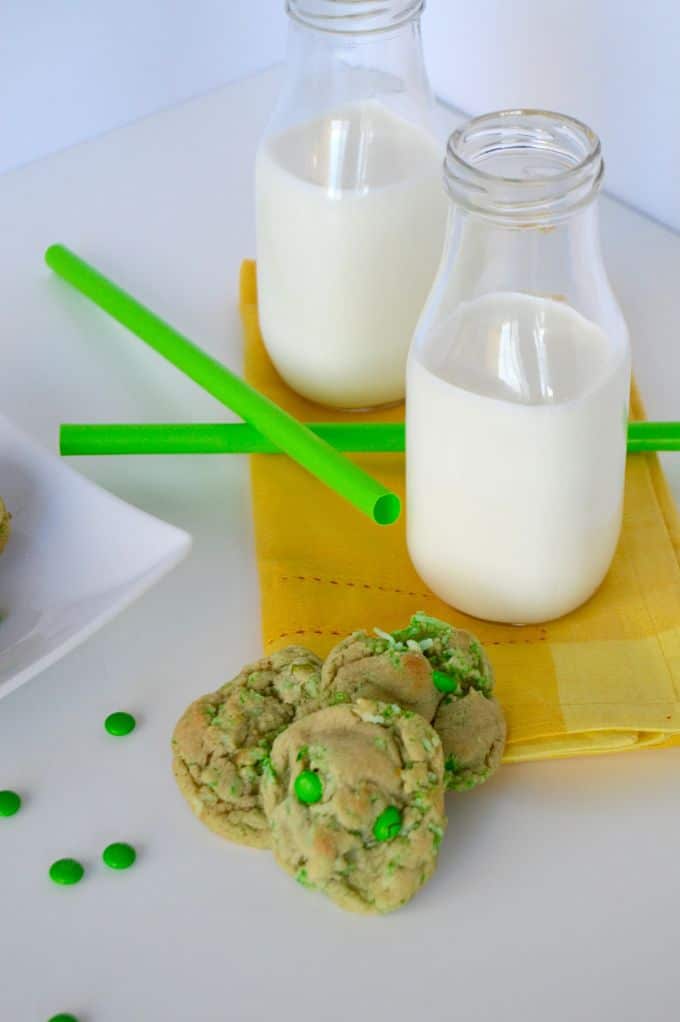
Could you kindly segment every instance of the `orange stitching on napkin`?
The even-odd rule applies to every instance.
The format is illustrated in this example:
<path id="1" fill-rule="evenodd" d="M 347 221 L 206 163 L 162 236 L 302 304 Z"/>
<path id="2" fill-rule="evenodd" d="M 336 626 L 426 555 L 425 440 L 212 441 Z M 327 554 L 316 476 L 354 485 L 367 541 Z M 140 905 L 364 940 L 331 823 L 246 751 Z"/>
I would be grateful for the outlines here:
<path id="1" fill-rule="evenodd" d="M 493 640 L 485 639 L 483 645 L 486 646 L 502 646 L 524 644 L 533 644 L 538 641 L 539 642 L 546 641 L 546 634 L 542 634 L 535 638 L 517 639 Z"/>
<path id="2" fill-rule="evenodd" d="M 433 599 L 433 594 L 403 590 L 386 586 L 369 584 L 364 582 L 357 582 L 341 579 L 327 579 L 317 576 L 305 576 L 301 575 L 291 576 L 282 575 L 279 580 L 283 582 L 294 581 L 299 581 L 333 585 L 342 585 L 349 588 L 362 588 L 366 590 L 374 590 L 382 592 L 424 599 Z"/>
<path id="3" fill-rule="evenodd" d="M 343 633 L 336 630 L 326 630 L 318 628 L 302 628 L 297 630 L 280 633 L 276 638 L 268 640 L 267 645 L 271 645 L 271 643 L 293 636 L 303 636 L 307 634 L 312 634 L 321 636 L 326 635 L 336 637 L 341 637 Z"/>
<path id="4" fill-rule="evenodd" d="M 360 588 L 422 599 L 434 599 L 433 594 L 429 593 L 411 591 L 379 585 L 374 585 L 342 579 L 329 579 L 317 576 L 294 575 L 296 576 L 281 575 L 278 579 L 282 582 L 299 581 L 319 584 L 340 585 L 350 588 Z M 538 638 L 495 640 L 485 640 L 485 645 L 491 645 L 500 646 L 525 644 L 530 645 L 537 641 L 542 642 L 547 640 L 547 632 L 543 628 Z M 329 635 L 336 636 L 342 634 L 333 630 L 309 629 L 283 633 L 277 640 L 294 635 L 304 635 L 307 631 L 318 635 Z"/>

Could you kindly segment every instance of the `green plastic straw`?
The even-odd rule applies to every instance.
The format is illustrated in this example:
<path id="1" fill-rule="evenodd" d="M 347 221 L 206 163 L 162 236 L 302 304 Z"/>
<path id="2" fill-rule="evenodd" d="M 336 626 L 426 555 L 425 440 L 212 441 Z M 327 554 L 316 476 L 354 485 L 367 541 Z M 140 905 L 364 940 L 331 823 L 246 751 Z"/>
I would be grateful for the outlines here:
<path id="1" fill-rule="evenodd" d="M 400 501 L 398 497 L 355 465 L 305 426 L 220 363 L 64 246 L 52 244 L 45 253 L 45 261 L 54 271 L 248 423 L 281 450 L 379 524 L 392 524 L 400 515 Z"/>
<path id="2" fill-rule="evenodd" d="M 60 449 L 62 455 L 153 454 L 225 454 L 281 453 L 277 446 L 248 424 L 167 424 L 113 425 L 62 424 L 60 432 Z M 404 427 L 402 423 L 386 424 L 358 423 L 323 423 L 307 425 L 310 430 L 337 450 L 345 452 L 398 452 L 404 450 Z"/>
<path id="3" fill-rule="evenodd" d="M 62 455 L 181 454 L 235 454 L 280 453 L 280 448 L 248 424 L 165 424 L 115 425 L 63 424 L 60 433 L 60 447 Z M 338 450 L 348 452 L 377 452 L 398 453 L 404 451 L 404 425 L 400 423 L 310 423 L 308 429 Z M 680 450 L 680 422 L 630 422 L 628 429 L 628 451 L 632 453 L 645 451 Z"/>
<path id="4" fill-rule="evenodd" d="M 680 451 L 680 422 L 662 422 L 643 421 L 629 423 L 628 432 L 628 449 L 629 453 L 652 451 Z"/>

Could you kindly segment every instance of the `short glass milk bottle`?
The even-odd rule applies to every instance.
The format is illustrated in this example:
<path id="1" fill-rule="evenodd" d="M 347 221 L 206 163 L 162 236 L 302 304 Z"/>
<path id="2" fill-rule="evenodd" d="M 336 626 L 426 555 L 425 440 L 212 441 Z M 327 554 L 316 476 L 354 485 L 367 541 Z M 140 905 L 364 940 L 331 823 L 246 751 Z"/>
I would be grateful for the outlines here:
<path id="1" fill-rule="evenodd" d="M 286 74 L 282 95 L 257 153 L 256 172 L 257 269 L 259 314 L 264 341 L 273 363 L 289 385 L 307 398 L 340 408 L 367 408 L 398 402 L 404 397 L 406 357 L 413 332 L 439 263 L 446 224 L 446 200 L 439 183 L 444 137 L 437 139 L 436 114 L 422 56 L 420 17 L 425 0 L 288 0 L 289 32 Z"/>
<path id="2" fill-rule="evenodd" d="M 414 337 L 407 370 L 407 499 L 409 552 L 419 574 L 444 601 L 475 617 L 517 624 L 534 623 L 562 616 L 587 600 L 605 578 L 617 544 L 621 525 L 630 376 L 630 348 L 626 325 L 607 278 L 601 254 L 596 203 L 604 169 L 599 140 L 589 128 L 570 117 L 540 111 L 519 109 L 475 118 L 450 137 L 445 165 L 445 183 L 452 205 L 442 263 Z"/>

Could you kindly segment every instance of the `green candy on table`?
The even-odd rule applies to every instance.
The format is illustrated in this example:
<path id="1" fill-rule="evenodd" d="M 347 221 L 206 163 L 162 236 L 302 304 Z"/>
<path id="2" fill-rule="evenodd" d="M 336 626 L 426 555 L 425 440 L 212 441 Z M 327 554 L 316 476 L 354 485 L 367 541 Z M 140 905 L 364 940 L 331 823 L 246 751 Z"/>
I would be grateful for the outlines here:
<path id="1" fill-rule="evenodd" d="M 61 1013 L 51 1017 L 47 1022 L 78 1022 L 75 1016 L 67 1013 Z"/>
<path id="2" fill-rule="evenodd" d="M 16 792 L 9 790 L 0 791 L 0 817 L 10 817 L 16 814 L 21 807 L 21 798 Z"/>
<path id="3" fill-rule="evenodd" d="M 116 870 L 125 870 L 132 866 L 136 860 L 136 851 L 131 845 L 121 842 L 109 844 L 102 853 L 102 861 L 110 868 Z"/>
<path id="4" fill-rule="evenodd" d="M 56 861 L 52 864 L 49 870 L 49 876 L 54 883 L 59 885 L 68 886 L 78 883 L 82 878 L 84 874 L 84 868 L 78 861 L 71 858 L 65 858 Z"/>
<path id="5" fill-rule="evenodd" d="M 122 711 L 117 711 L 107 716 L 104 725 L 106 730 L 110 735 L 118 737 L 130 734 L 136 728 L 136 720 L 132 714 Z"/>

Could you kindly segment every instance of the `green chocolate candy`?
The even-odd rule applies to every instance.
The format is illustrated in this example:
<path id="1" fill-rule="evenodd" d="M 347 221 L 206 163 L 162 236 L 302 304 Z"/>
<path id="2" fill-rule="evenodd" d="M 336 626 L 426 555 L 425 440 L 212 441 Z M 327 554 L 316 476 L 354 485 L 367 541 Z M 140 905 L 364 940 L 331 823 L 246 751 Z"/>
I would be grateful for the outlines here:
<path id="1" fill-rule="evenodd" d="M 133 865 L 136 859 L 136 853 L 134 848 L 126 843 L 118 842 L 111 844 L 105 848 L 102 854 L 102 861 L 110 868 L 116 870 L 122 870 L 127 869 Z"/>
<path id="2" fill-rule="evenodd" d="M 323 793 L 323 786 L 321 780 L 317 774 L 309 770 L 305 770 L 298 775 L 294 783 L 294 787 L 295 793 L 299 801 L 304 804 L 314 804 L 321 800 Z"/>
<path id="3" fill-rule="evenodd" d="M 438 670 L 434 670 L 432 676 L 435 687 L 442 693 L 453 693 L 459 690 L 459 684 L 457 680 L 450 675 Z"/>
<path id="4" fill-rule="evenodd" d="M 105 728 L 108 733 L 113 736 L 125 736 L 131 733 L 135 729 L 136 721 L 132 715 L 123 711 L 119 711 L 111 714 L 105 719 Z"/>
<path id="5" fill-rule="evenodd" d="M 65 858 L 55 861 L 52 865 L 49 870 L 50 877 L 55 884 L 64 885 L 72 885 L 78 883 L 82 878 L 84 874 L 84 868 L 78 861 L 70 858 Z"/>
<path id="6" fill-rule="evenodd" d="M 389 806 L 376 818 L 373 828 L 373 834 L 376 840 L 380 842 L 391 841 L 399 835 L 402 823 L 402 815 L 399 809 L 395 806 Z"/>
<path id="7" fill-rule="evenodd" d="M 21 799 L 18 794 L 10 790 L 0 791 L 0 817 L 9 817 L 15 815 L 21 807 Z"/>

